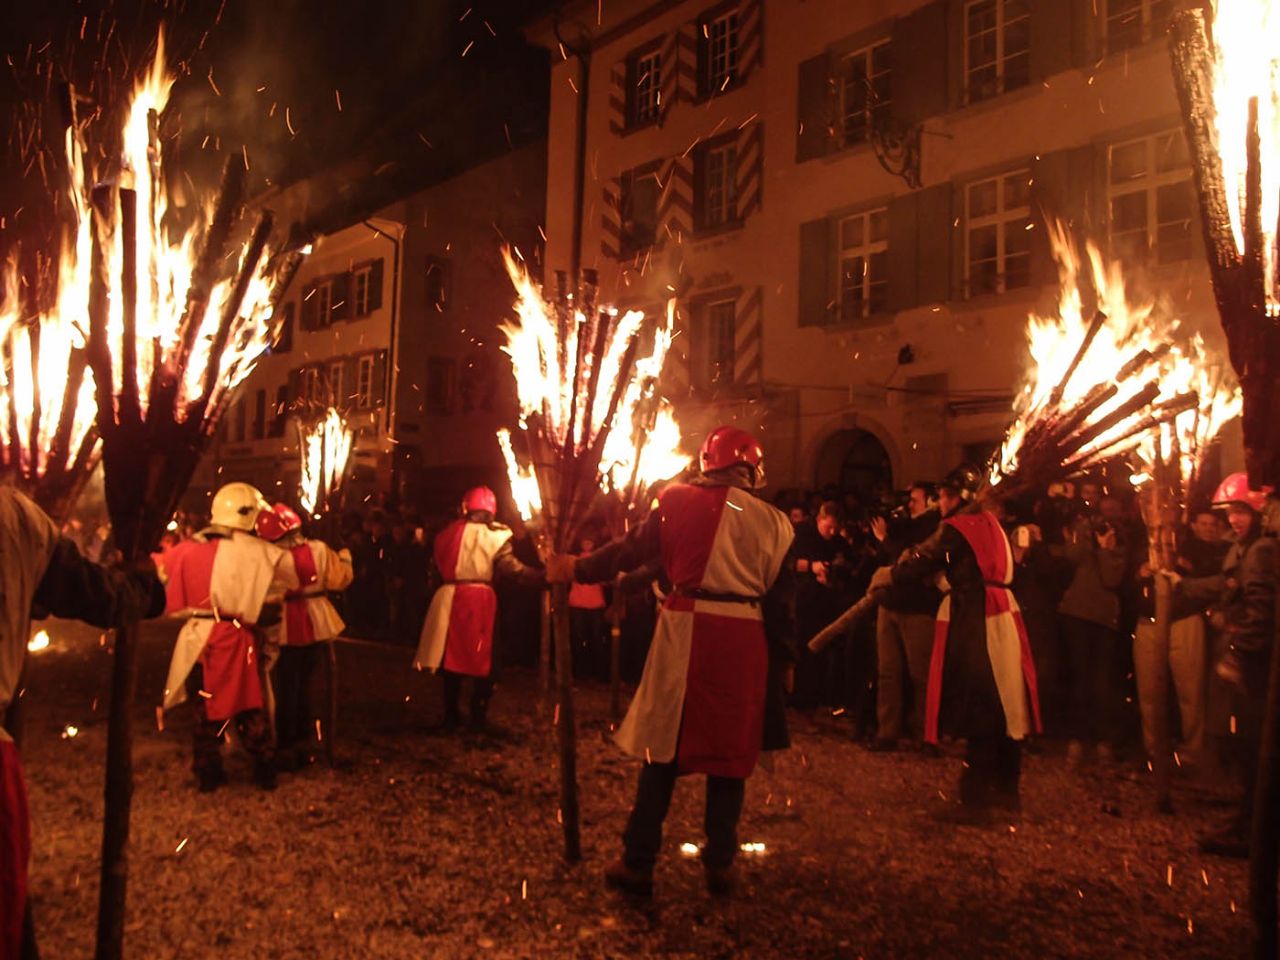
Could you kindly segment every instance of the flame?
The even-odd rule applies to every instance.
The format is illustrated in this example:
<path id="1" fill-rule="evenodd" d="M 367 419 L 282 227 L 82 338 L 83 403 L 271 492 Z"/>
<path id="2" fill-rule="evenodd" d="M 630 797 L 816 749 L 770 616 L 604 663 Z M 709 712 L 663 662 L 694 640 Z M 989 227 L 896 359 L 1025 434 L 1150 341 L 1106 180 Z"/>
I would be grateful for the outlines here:
<path id="1" fill-rule="evenodd" d="M 634 374 L 625 387 L 611 422 L 608 411 L 630 343 L 640 333 L 645 317 L 642 311 L 607 309 L 613 321 L 602 349 L 598 373 L 593 371 L 596 322 L 569 300 L 562 319 L 556 305 L 545 301 L 520 263 L 504 248 L 503 259 L 517 295 L 515 309 L 518 321 L 500 326 L 508 341 L 502 349 L 511 359 L 517 390 L 520 430 L 529 431 L 533 417 L 537 428 L 555 447 L 580 453 L 590 448 L 605 427 L 609 427 L 600 456 L 599 486 L 607 493 L 617 492 L 628 498 L 653 482 L 671 477 L 686 466 L 690 456 L 681 453 L 681 432 L 672 406 L 658 391 L 658 384 L 674 335 L 674 300 L 668 303 L 663 322 L 654 332 L 650 353 L 635 360 Z M 542 508 L 533 468 L 519 465 L 508 430 L 497 434 L 520 515 L 528 521 Z M 581 386 L 597 375 L 599 384 L 589 410 L 587 391 Z M 576 369 L 580 355 L 583 369 Z M 580 351 L 579 338 L 586 338 Z"/>
<path id="2" fill-rule="evenodd" d="M 1154 381 L 1160 389 L 1148 404 L 1108 427 L 1078 452 L 1080 457 L 1105 451 L 1134 428 L 1152 407 L 1194 391 L 1198 401 L 1174 420 L 1187 475 L 1191 477 L 1212 436 L 1240 410 L 1240 392 L 1232 376 L 1209 358 L 1201 337 L 1181 335 L 1178 321 L 1150 299 L 1134 299 L 1118 263 L 1106 260 L 1094 244 L 1085 243 L 1085 264 L 1063 224 L 1051 220 L 1047 225 L 1051 249 L 1058 266 L 1060 289 L 1057 316 L 1028 316 L 1027 337 L 1032 361 L 1027 382 L 1015 403 L 1016 418 L 990 471 L 993 484 L 1018 470 L 1030 431 L 1073 409 L 1101 385 L 1114 385 L 1115 394 L 1085 418 L 1078 429 L 1086 429 L 1134 398 Z M 1071 377 L 1062 384 L 1091 326 L 1094 311 L 1085 311 L 1086 295 L 1082 281 L 1087 278 L 1097 309 L 1107 316 Z M 1144 349 L 1160 357 L 1143 374 L 1119 378 L 1118 373 Z M 1136 443 L 1150 443 L 1159 431 L 1146 431 Z"/>
<path id="3" fill-rule="evenodd" d="M 517 459 L 511 441 L 511 432 L 503 427 L 497 433 L 500 448 L 506 465 L 513 498 L 519 514 L 524 521 L 529 522 L 542 508 L 541 497 L 536 478 L 531 466 L 522 466 Z"/>
<path id="4" fill-rule="evenodd" d="M 306 513 L 315 515 L 322 505 L 331 506 L 330 500 L 339 490 L 344 479 L 353 443 L 353 433 L 335 408 L 330 407 L 325 417 L 309 429 L 298 423 L 301 471 L 299 489 L 300 502 Z"/>
<path id="5" fill-rule="evenodd" d="M 121 166 L 123 184 L 132 186 L 137 196 L 137 297 L 135 343 L 137 361 L 134 369 L 126 370 L 120 362 L 114 363 L 114 393 L 120 397 L 128 377 L 137 391 L 144 417 L 150 404 L 150 385 L 157 373 L 178 383 L 177 418 L 182 421 L 198 402 L 205 409 L 216 410 L 225 396 L 247 377 L 271 341 L 271 286 L 267 271 L 268 256 L 264 256 L 232 324 L 226 347 L 217 358 L 210 356 L 216 331 L 232 294 L 234 275 L 218 279 L 200 316 L 187 316 L 191 281 L 201 238 L 212 217 L 212 201 L 205 201 L 202 212 L 185 231 L 168 222 L 167 180 L 156 127 L 167 105 L 175 74 L 166 68 L 164 33 L 160 31 L 152 67 L 138 80 L 125 122 Z M 114 359 L 124 357 L 123 298 L 112 296 L 109 329 L 110 350 Z M 121 231 L 112 231 L 109 261 L 112 276 L 120 276 L 123 259 Z M 190 327 L 196 328 L 191 354 L 183 363 L 181 344 Z M 245 242 L 235 263 L 241 267 L 248 248 Z M 213 373 L 206 397 L 206 376 Z"/>
<path id="6" fill-rule="evenodd" d="M 1261 169 L 1261 216 L 1264 238 L 1263 253 L 1268 304 L 1274 314 L 1280 302 L 1280 292 L 1277 288 L 1276 229 L 1280 206 L 1280 64 L 1276 63 L 1280 45 L 1280 3 L 1214 0 L 1212 21 L 1214 118 L 1232 228 L 1238 253 L 1244 253 L 1243 218 L 1247 161 L 1245 149 L 1250 98 L 1257 100 Z"/>

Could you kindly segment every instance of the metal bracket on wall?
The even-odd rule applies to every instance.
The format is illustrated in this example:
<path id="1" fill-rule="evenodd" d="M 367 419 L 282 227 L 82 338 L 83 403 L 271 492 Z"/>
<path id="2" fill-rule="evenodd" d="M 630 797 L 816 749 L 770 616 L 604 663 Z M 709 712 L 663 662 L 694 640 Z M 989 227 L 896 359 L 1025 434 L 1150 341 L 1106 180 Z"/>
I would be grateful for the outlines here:
<path id="1" fill-rule="evenodd" d="M 907 125 L 891 117 L 886 117 L 872 127 L 871 140 L 876 156 L 882 167 L 893 175 L 901 177 L 912 190 L 921 187 L 921 142 L 923 130 L 923 124 Z"/>

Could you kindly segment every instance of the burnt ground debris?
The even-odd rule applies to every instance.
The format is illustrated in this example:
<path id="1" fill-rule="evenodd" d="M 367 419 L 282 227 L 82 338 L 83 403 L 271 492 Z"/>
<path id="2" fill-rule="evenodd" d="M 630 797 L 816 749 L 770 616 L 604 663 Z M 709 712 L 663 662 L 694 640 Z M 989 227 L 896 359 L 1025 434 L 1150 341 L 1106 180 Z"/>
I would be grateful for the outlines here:
<path id="1" fill-rule="evenodd" d="M 954 786 L 960 760 L 909 753 L 870 754 L 851 741 L 846 723 L 793 717 L 794 747 L 750 780 L 740 840 L 765 843 L 766 853 L 741 858 L 742 889 L 728 902 L 708 897 L 697 861 L 678 848 L 701 840 L 702 786 L 696 777 L 677 788 L 652 903 L 637 903 L 602 889 L 601 868 L 614 857 L 634 785 L 636 766 L 608 741 L 608 690 L 595 684 L 579 687 L 579 768 L 585 862 L 568 868 L 562 860 L 552 714 L 539 709 L 536 676 L 511 670 L 502 678 L 492 713 L 497 730 L 446 736 L 440 728 L 439 680 L 412 671 L 410 648 L 347 643 L 340 646 L 342 711 L 336 770 L 318 760 L 268 794 L 254 788 L 244 755 L 230 754 L 230 785 L 211 795 L 198 795 L 189 771 L 189 718 L 181 707 L 158 730 L 154 715 L 175 630 L 171 624 L 147 626 L 140 657 L 127 945 L 133 957 L 310 957 L 956 957 L 1234 957 L 1246 953 L 1246 867 L 1198 853 L 1196 835 L 1223 817 L 1233 794 L 1226 785 L 1179 778 L 1174 817 L 1159 815 L 1142 772 L 1113 764 L 1070 770 L 1052 744 L 1027 758 L 1021 821 L 984 829 L 938 824 L 928 814 Z M 58 622 L 51 648 L 29 659 L 24 757 L 33 815 L 32 897 L 44 956 L 66 958 L 91 956 L 96 899 L 109 654 L 94 631 Z"/>

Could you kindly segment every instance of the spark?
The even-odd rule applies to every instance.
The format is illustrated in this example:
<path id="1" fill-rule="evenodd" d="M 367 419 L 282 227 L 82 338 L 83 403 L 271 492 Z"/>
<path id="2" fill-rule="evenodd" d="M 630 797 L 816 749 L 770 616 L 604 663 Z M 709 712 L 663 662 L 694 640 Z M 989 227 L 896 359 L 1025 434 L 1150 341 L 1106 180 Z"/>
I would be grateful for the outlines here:
<path id="1" fill-rule="evenodd" d="M 340 91 L 339 89 L 335 88 L 334 93 L 338 112 L 341 113 L 343 109 L 342 106 Z"/>
<path id="2" fill-rule="evenodd" d="M 35 652 L 47 649 L 50 645 L 50 638 L 47 630 L 41 629 L 30 639 L 27 648 L 29 652 Z"/>
<path id="3" fill-rule="evenodd" d="M 189 838 L 184 837 L 181 841 L 177 846 L 174 852 L 175 856 L 181 852 L 188 843 Z"/>
<path id="4" fill-rule="evenodd" d="M 76 737 L 79 732 L 79 728 L 75 725 L 69 723 L 64 726 L 61 736 L 62 739 L 70 739 Z"/>
<path id="5" fill-rule="evenodd" d="M 214 80 L 214 71 L 212 66 L 210 66 L 208 74 L 208 82 L 217 96 L 221 96 L 220 91 Z"/>

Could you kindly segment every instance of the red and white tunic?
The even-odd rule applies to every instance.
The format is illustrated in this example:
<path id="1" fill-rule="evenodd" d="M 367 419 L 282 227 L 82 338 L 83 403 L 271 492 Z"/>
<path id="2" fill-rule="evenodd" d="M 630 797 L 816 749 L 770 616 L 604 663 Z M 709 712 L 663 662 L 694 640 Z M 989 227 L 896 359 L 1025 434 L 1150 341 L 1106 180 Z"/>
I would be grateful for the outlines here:
<path id="1" fill-rule="evenodd" d="M 447 526 L 436 536 L 433 548 L 434 561 L 444 581 L 432 598 L 415 659 L 415 667 L 433 672 L 441 668 L 454 673 L 478 677 L 488 677 L 492 667 L 492 639 L 498 600 L 492 586 L 495 558 L 512 537 L 512 531 L 503 525 L 459 519 Z"/>
<path id="2" fill-rule="evenodd" d="M 662 565 L 674 588 L 662 605 L 642 679 L 615 739 L 628 754 L 651 762 L 677 762 L 681 771 L 744 778 L 753 771 L 762 745 L 768 666 L 768 652 L 761 601 L 776 580 L 795 533 L 786 515 L 746 491 L 728 486 L 678 484 L 665 489 L 658 503 Z"/>
<path id="3" fill-rule="evenodd" d="M 1011 589 L 1014 566 L 1009 540 L 998 520 L 986 511 L 972 514 L 959 514 L 945 520 L 942 525 L 961 535 L 971 551 L 980 577 L 983 601 L 982 622 L 985 628 L 985 652 L 1004 721 L 1004 732 L 1010 739 L 1019 740 L 1041 729 L 1036 677 L 1027 631 L 1020 609 Z M 952 636 L 952 592 L 943 597 L 937 616 L 926 698 L 925 741 L 937 743 L 949 642 L 958 639 Z M 967 574 L 959 571 L 952 591 L 976 585 Z M 975 680 L 969 679 L 960 681 L 976 687 Z"/>
<path id="4" fill-rule="evenodd" d="M 166 710 L 186 700 L 185 680 L 197 662 L 202 665 L 205 716 L 212 720 L 228 719 L 241 711 L 263 707 L 255 627 L 269 593 L 281 592 L 289 585 L 282 575 L 286 554 L 281 548 L 242 531 L 235 531 L 231 536 L 185 542 L 170 553 L 166 568 L 167 614 L 190 614 L 177 639 L 166 683 L 163 705 Z"/>
<path id="5" fill-rule="evenodd" d="M 284 599 L 283 616 L 278 635 L 280 645 L 299 646 L 333 639 L 341 635 L 346 626 L 326 593 L 332 591 L 341 591 L 349 586 L 353 578 L 352 558 L 348 550 L 337 552 L 320 540 L 308 540 L 287 549 L 282 565 L 281 577 L 288 586 Z"/>

